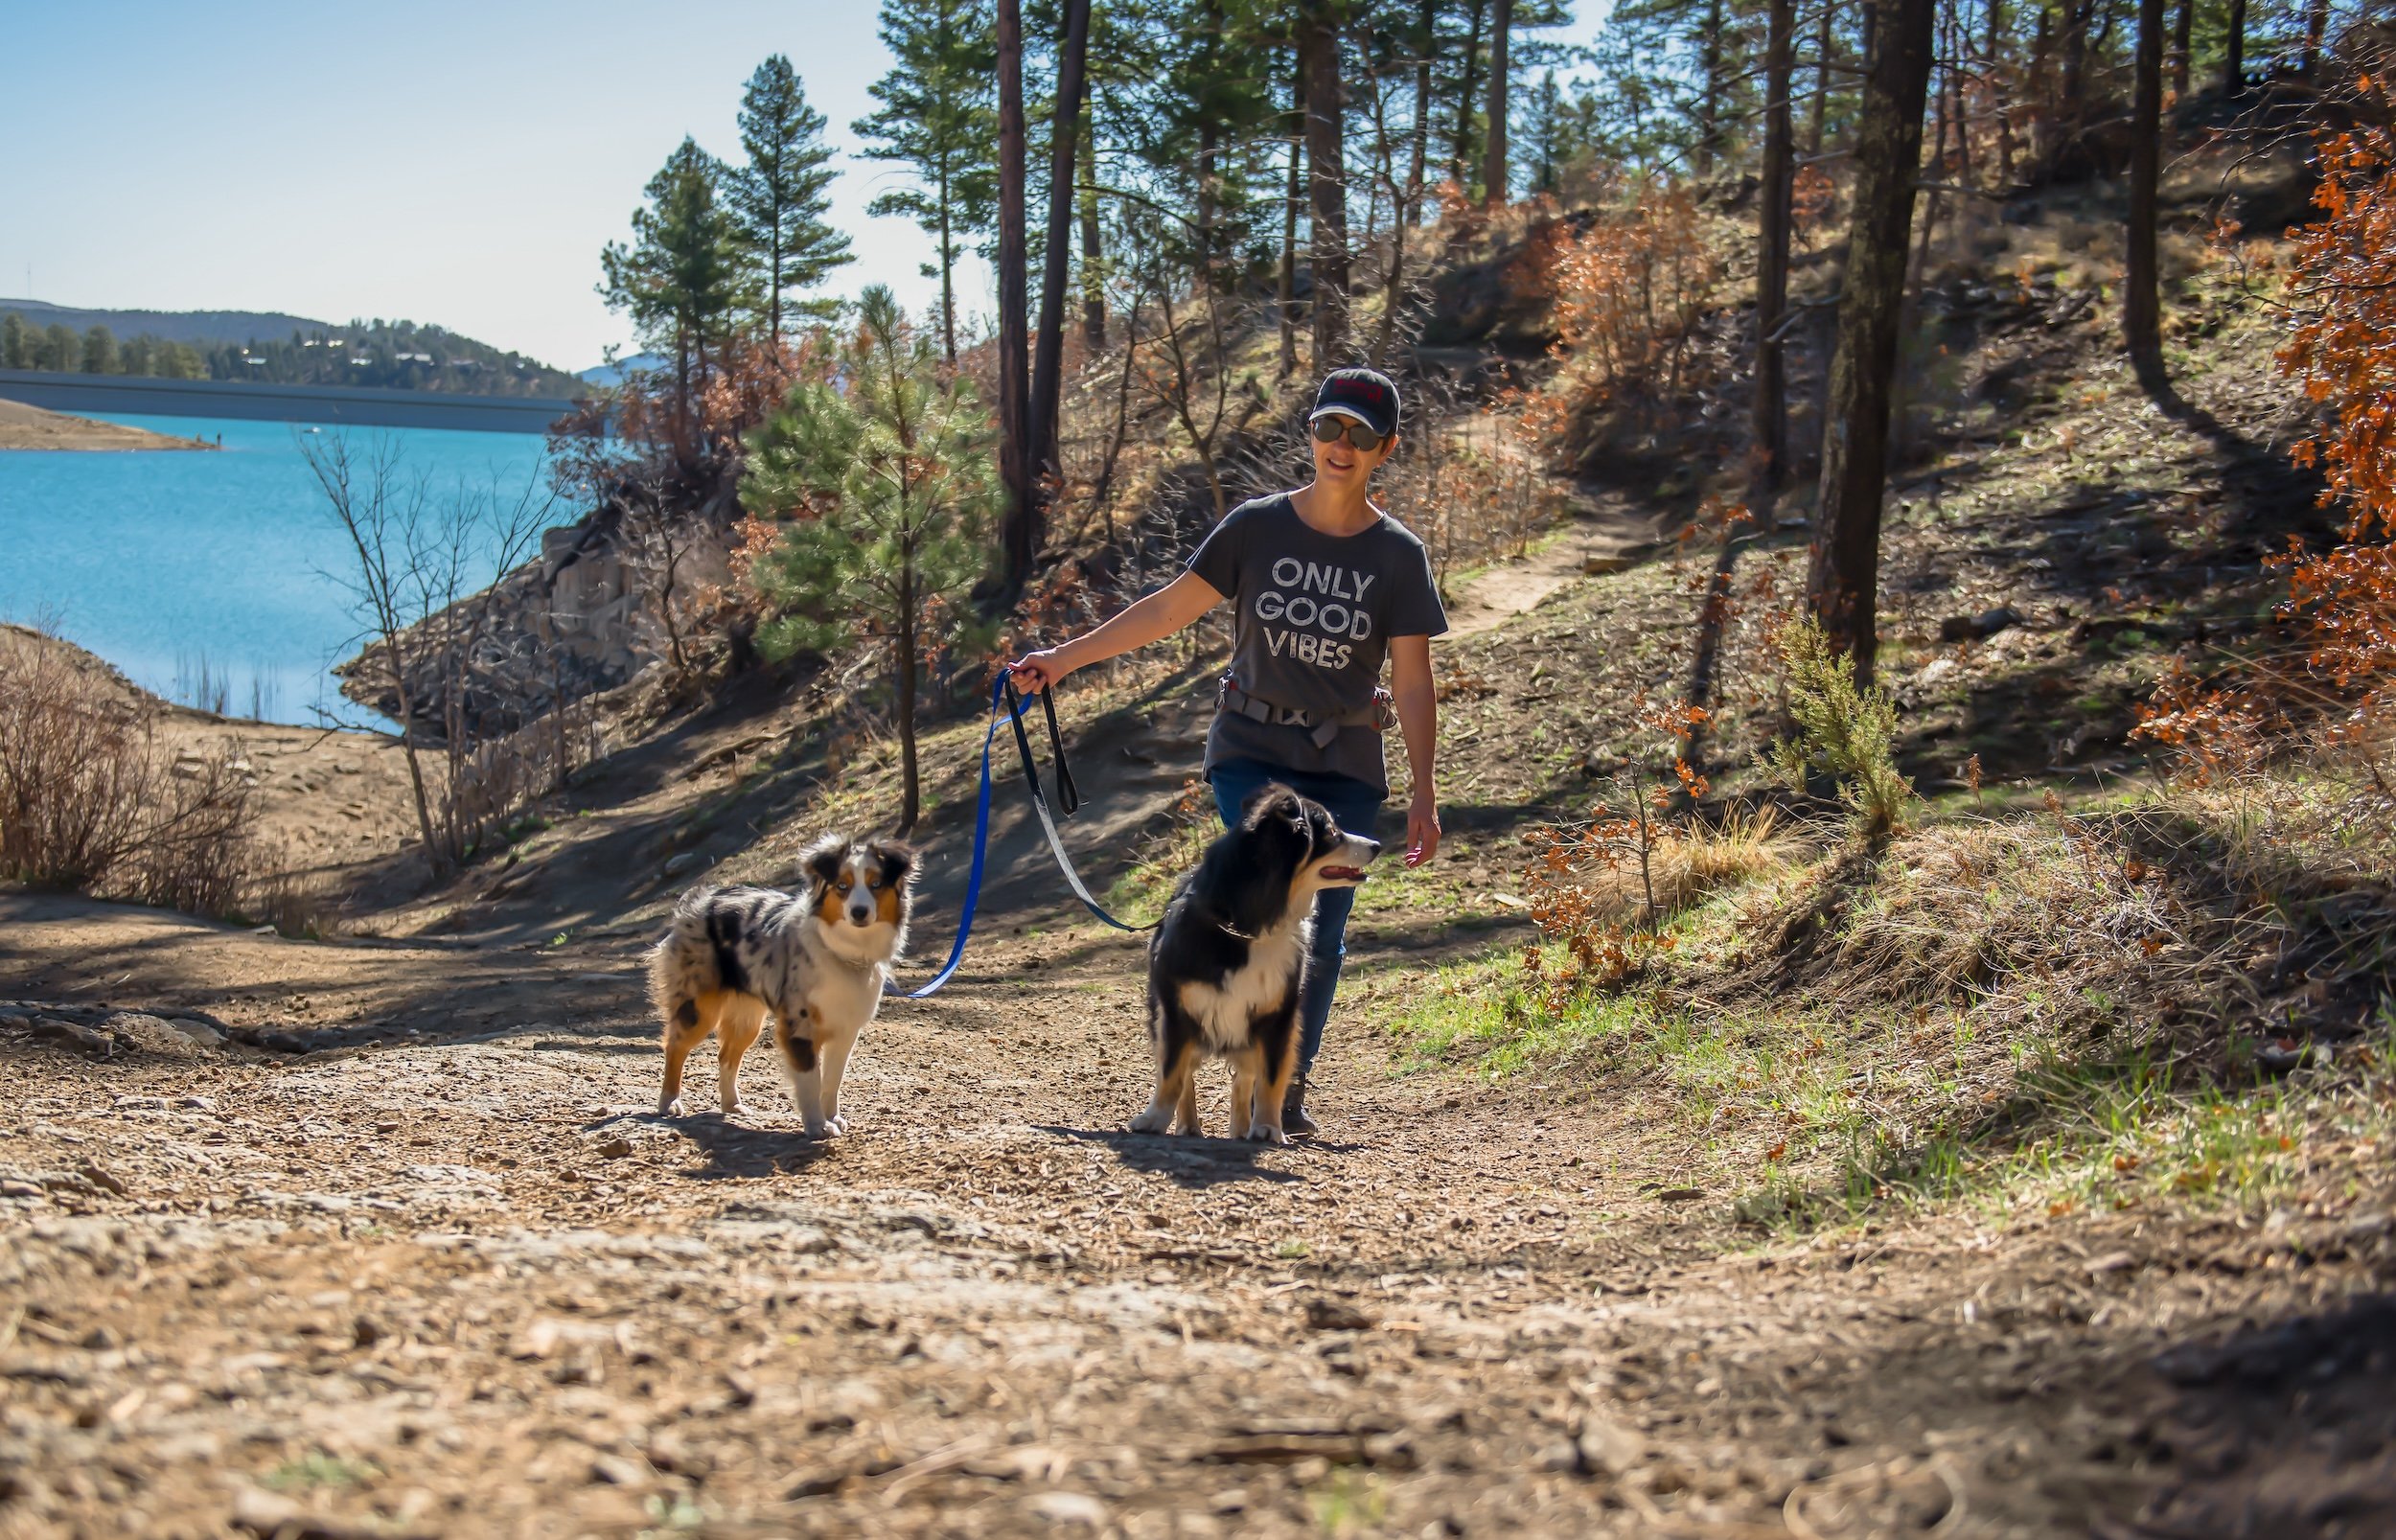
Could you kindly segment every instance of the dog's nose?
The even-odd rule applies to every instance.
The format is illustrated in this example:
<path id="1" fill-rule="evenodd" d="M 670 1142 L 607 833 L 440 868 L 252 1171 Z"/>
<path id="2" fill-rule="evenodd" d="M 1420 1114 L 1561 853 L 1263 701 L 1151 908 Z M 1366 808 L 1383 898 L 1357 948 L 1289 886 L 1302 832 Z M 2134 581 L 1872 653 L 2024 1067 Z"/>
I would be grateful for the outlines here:
<path id="1" fill-rule="evenodd" d="M 1368 860 L 1377 858 L 1384 848 L 1383 842 L 1375 839 L 1364 839 L 1363 842 L 1368 848 Z"/>
<path id="2" fill-rule="evenodd" d="M 872 912 L 868 908 L 862 906 L 851 906 L 848 911 L 852 923 L 861 926 L 867 924 Z"/>

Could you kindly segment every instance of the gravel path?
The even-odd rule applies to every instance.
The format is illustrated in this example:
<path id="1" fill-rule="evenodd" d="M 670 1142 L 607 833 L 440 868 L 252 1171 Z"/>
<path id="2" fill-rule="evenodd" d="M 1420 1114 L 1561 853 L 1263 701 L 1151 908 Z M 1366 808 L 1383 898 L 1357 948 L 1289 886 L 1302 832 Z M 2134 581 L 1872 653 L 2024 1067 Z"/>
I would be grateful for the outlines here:
<path id="1" fill-rule="evenodd" d="M 1731 1230 L 1716 1198 L 1660 1199 L 1644 1112 L 1394 1069 L 1379 1038 L 1336 1023 L 1319 1141 L 1279 1151 L 1120 1133 L 1143 1094 L 1136 947 L 1074 931 L 993 943 L 982 972 L 930 1003 L 893 1005 L 860 1053 L 848 1138 L 808 1143 L 760 1053 L 743 1119 L 653 1115 L 659 1058 L 634 985 L 633 941 L 512 953 L 287 944 L 149 912 L 0 897 L 0 976 L 36 979 L 49 1001 L 149 1000 L 150 1016 L 89 1011 L 91 1041 L 45 1030 L 37 1005 L 0 1005 L 0 1042 L 15 1089 L 0 1145 L 0 1535 L 1492 1534 L 1754 1535 L 2208 1533 L 2272 1471 L 2300 1504 L 2396 1487 L 2384 1455 L 2303 1442 L 2320 1417 L 2370 1427 L 2395 1327 L 2367 1314 L 2392 1265 L 2387 1235 L 2095 1217 L 1993 1232 L 1967 1215 L 1809 1243 Z M 179 1005 L 341 1046 L 294 1056 L 202 1038 L 153 1013 Z M 2316 1334 L 2255 1349 L 2241 1318 Z"/>

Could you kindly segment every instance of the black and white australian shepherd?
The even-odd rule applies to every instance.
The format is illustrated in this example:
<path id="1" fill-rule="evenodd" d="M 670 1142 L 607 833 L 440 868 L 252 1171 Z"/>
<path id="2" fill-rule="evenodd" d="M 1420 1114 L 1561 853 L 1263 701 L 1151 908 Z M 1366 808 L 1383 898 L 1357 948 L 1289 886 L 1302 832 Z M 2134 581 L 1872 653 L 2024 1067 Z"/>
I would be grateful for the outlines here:
<path id="1" fill-rule="evenodd" d="M 1299 1050 L 1298 1010 L 1317 893 L 1328 887 L 1360 885 L 1380 846 L 1376 841 L 1340 830 L 1328 810 L 1283 786 L 1272 783 L 1249 797 L 1234 827 L 1211 843 L 1195 871 L 1179 886 L 1149 950 L 1149 1027 L 1157 1056 L 1157 1081 L 1151 1104 L 1130 1125 L 1134 1132 L 1161 1134 L 1177 1125 L 1182 1134 L 1200 1134 L 1195 1072 L 1201 1058 L 1228 1058 L 1233 1067 L 1230 1136 L 1286 1145 L 1281 1112 Z"/>
<path id="2" fill-rule="evenodd" d="M 910 845 L 887 839 L 858 841 L 831 835 L 809 846 L 800 860 L 806 886 L 796 894 L 757 887 L 700 888 L 685 894 L 650 959 L 651 997 L 662 1019 L 666 1060 L 658 1110 L 664 1115 L 682 1115 L 681 1074 L 687 1054 L 713 1032 L 718 1037 L 721 1106 L 726 1115 L 743 1112 L 737 1082 L 740 1063 L 770 1016 L 776 1048 L 795 1103 L 809 1135 L 818 1138 L 845 1132 L 840 1101 L 843 1071 L 861 1033 L 876 1015 L 889 968 L 904 947 L 918 860 Z"/>

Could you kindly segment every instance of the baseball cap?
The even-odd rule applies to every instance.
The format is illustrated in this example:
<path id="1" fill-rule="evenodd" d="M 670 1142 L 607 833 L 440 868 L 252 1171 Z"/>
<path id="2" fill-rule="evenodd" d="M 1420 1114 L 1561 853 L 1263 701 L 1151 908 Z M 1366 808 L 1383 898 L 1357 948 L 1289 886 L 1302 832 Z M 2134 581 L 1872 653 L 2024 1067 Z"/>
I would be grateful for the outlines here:
<path id="1" fill-rule="evenodd" d="M 1348 416 L 1386 439 L 1394 435 L 1399 423 L 1400 400 L 1396 385 L 1388 376 L 1369 368 L 1358 367 L 1336 370 L 1324 379 L 1308 422 L 1328 414 Z"/>

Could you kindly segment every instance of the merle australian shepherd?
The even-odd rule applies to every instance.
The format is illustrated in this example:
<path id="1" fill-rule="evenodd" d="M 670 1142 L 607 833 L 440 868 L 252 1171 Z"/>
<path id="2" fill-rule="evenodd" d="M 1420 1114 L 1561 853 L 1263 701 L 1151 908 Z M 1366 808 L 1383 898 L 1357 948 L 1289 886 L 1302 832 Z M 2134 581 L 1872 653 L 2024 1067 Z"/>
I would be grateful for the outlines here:
<path id="1" fill-rule="evenodd" d="M 1201 1134 L 1195 1078 L 1200 1057 L 1229 1058 L 1233 1070 L 1230 1137 L 1287 1144 L 1280 1118 L 1299 1046 L 1298 1010 L 1317 893 L 1328 887 L 1359 885 L 1379 843 L 1340 830 L 1327 809 L 1277 783 L 1250 796 L 1233 827 L 1210 845 L 1195 871 L 1178 887 L 1149 950 L 1149 1028 L 1157 1055 L 1157 1081 L 1151 1105 L 1131 1121 L 1133 1132 L 1157 1134 L 1175 1126 L 1185 1134 Z"/>
<path id="2" fill-rule="evenodd" d="M 682 1115 L 681 1075 L 686 1056 L 711 1033 L 718 1034 L 720 1098 L 725 1115 L 743 1112 L 737 1083 L 741 1059 L 772 1017 L 773 1041 L 793 1099 L 810 1136 L 819 1138 L 846 1131 L 839 1103 L 843 1071 L 860 1035 L 877 1012 L 889 968 L 904 947 L 917 861 L 910 846 L 887 839 L 858 841 L 831 835 L 810 846 L 800 860 L 806 886 L 797 894 L 755 887 L 698 888 L 681 898 L 670 928 L 650 955 L 651 997 L 662 1019 L 666 1060 L 658 1111 L 665 1115 Z"/>

